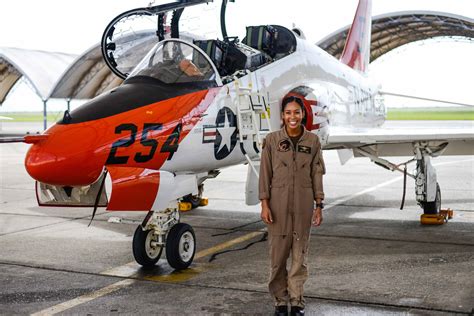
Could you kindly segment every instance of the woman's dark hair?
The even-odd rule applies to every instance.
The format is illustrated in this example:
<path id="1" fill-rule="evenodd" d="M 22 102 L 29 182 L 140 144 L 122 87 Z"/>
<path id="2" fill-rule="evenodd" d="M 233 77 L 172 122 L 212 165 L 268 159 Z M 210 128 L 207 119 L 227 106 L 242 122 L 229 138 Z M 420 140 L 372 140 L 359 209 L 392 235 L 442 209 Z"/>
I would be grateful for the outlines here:
<path id="1" fill-rule="evenodd" d="M 287 104 L 292 102 L 296 102 L 301 108 L 301 109 L 304 114 L 304 104 L 301 98 L 299 98 L 294 96 L 290 96 L 285 98 L 284 98 L 282 102 L 282 109 L 281 107 L 282 112 L 284 111 Z"/>

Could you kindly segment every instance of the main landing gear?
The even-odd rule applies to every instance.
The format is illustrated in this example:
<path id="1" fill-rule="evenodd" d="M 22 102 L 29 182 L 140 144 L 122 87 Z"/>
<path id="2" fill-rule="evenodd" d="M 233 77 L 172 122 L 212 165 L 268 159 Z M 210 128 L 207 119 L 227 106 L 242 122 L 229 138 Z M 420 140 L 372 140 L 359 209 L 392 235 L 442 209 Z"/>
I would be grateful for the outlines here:
<path id="1" fill-rule="evenodd" d="M 179 212 L 177 207 L 172 209 L 169 208 L 162 212 L 158 212 L 150 211 L 141 225 L 138 226 L 135 232 L 133 240 L 133 252 L 136 262 L 145 267 L 152 267 L 157 263 L 161 256 L 164 247 L 166 249 L 166 254 L 167 260 L 170 266 L 177 270 L 182 270 L 188 268 L 193 261 L 196 249 L 196 239 L 193 228 L 189 225 L 184 223 L 179 223 Z"/>
<path id="2" fill-rule="evenodd" d="M 356 149 L 359 154 L 370 158 L 376 164 L 392 171 L 396 170 L 404 173 L 405 177 L 404 189 L 401 209 L 403 209 L 404 199 L 405 199 L 406 179 L 407 176 L 412 177 L 415 181 L 416 200 L 423 210 L 424 214 L 421 215 L 420 220 L 421 224 L 443 224 L 453 217 L 453 211 L 449 209 L 445 210 L 441 210 L 441 191 L 439 183 L 437 181 L 436 171 L 431 162 L 431 158 L 439 156 L 447 146 L 447 142 L 436 146 L 431 145 L 427 142 L 417 142 L 413 144 L 414 153 L 414 157 L 408 161 L 397 165 L 379 157 L 376 153 L 368 148 L 360 148 Z M 416 161 L 416 169 L 415 174 L 408 173 L 406 168 L 407 164 Z M 404 169 L 400 168 L 404 165 Z"/>
<path id="3" fill-rule="evenodd" d="M 208 204 L 208 199 L 202 197 L 203 191 L 203 184 L 202 184 L 198 186 L 198 194 L 194 195 L 190 194 L 183 197 L 181 202 L 179 206 L 180 206 L 180 211 L 188 211 L 192 209 L 196 208 L 200 206 L 207 206 Z"/>

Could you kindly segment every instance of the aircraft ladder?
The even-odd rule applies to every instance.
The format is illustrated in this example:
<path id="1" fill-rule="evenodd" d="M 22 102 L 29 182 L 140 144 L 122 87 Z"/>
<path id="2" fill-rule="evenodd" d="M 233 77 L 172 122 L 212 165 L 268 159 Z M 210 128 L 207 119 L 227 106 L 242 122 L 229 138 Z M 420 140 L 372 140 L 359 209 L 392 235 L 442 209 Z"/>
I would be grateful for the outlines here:
<path id="1" fill-rule="evenodd" d="M 257 115 L 265 117 L 269 131 L 271 131 L 271 127 L 270 123 L 267 103 L 265 97 L 262 93 L 253 91 L 252 87 L 241 87 L 237 81 L 235 81 L 237 96 L 235 99 L 235 104 L 237 111 L 237 122 L 239 130 L 239 141 L 241 149 L 247 161 L 258 178 L 258 171 L 256 165 L 260 160 L 262 146 L 261 127 L 258 123 L 258 117 Z M 245 149 L 245 145 L 249 143 L 247 137 L 251 138 L 253 144 L 257 147 L 256 154 L 254 157 L 250 157 L 247 150 Z"/>

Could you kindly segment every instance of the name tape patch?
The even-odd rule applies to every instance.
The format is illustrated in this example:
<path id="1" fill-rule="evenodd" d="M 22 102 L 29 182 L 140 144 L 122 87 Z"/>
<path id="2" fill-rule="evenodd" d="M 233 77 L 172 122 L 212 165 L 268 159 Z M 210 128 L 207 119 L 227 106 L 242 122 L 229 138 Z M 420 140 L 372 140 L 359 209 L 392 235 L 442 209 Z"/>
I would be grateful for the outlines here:
<path id="1" fill-rule="evenodd" d="M 298 148 L 298 152 L 309 154 L 311 154 L 311 148 L 308 146 L 303 146 L 299 145 Z"/>

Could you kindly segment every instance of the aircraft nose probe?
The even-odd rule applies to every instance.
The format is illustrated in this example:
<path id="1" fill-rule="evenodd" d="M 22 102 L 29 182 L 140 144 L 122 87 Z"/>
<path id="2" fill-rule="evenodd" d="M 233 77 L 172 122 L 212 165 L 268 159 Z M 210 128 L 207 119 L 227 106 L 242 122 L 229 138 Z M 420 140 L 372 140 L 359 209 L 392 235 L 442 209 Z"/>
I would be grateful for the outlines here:
<path id="1" fill-rule="evenodd" d="M 35 135 L 26 135 L 22 137 L 10 137 L 0 138 L 0 143 L 17 143 L 21 142 L 29 144 L 34 144 L 38 143 L 47 139 L 49 135 L 47 134 L 39 134 Z"/>

